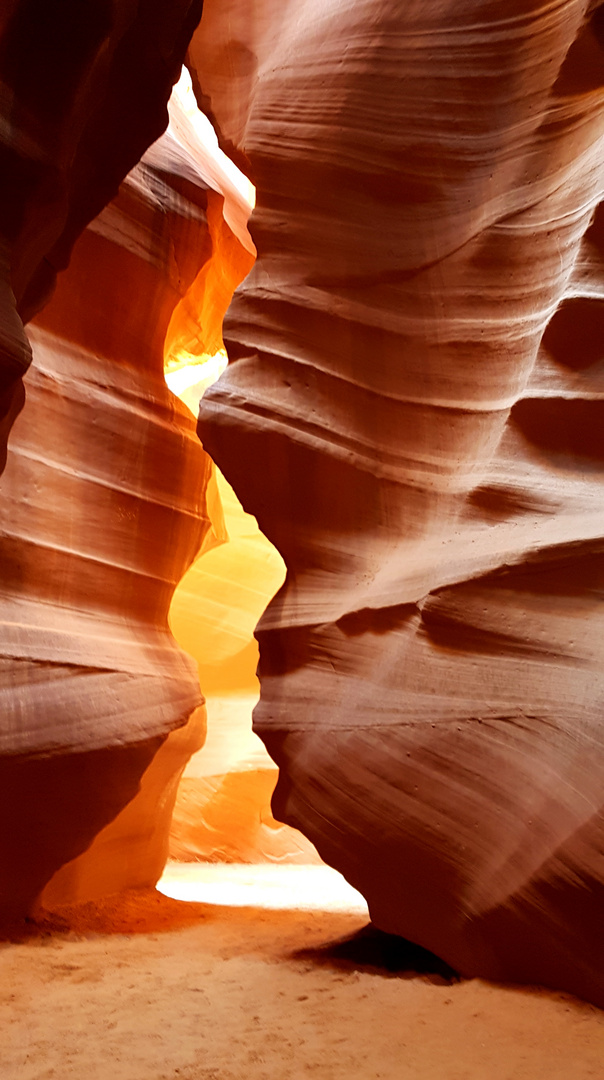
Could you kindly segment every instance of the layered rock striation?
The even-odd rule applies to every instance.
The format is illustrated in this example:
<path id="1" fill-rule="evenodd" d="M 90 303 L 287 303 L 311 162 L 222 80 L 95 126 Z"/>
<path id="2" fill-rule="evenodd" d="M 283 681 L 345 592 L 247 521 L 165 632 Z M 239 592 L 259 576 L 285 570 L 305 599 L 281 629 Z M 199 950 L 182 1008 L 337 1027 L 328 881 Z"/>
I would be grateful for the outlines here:
<path id="1" fill-rule="evenodd" d="M 213 297 L 221 246 L 208 224 L 208 186 L 205 170 L 186 145 L 187 111 L 178 95 L 171 106 L 171 128 L 130 174 L 117 196 L 90 225 L 75 246 L 69 270 L 61 276 L 53 300 L 28 328 L 34 359 L 27 380 L 27 407 L 13 426 L 0 507 L 0 761 L 2 813 L 0 912 L 30 909 L 46 884 L 45 904 L 73 901 L 157 880 L 167 854 L 169 824 L 178 779 L 189 756 L 203 741 L 204 719 L 196 665 L 177 645 L 167 625 L 173 590 L 202 547 L 215 541 L 205 492 L 214 467 L 197 440 L 194 418 L 164 381 L 164 344 L 186 323 L 193 348 L 188 295 L 202 275 Z"/>
<path id="2" fill-rule="evenodd" d="M 311 863 L 320 861 L 313 847 L 299 832 L 274 819 L 269 805 L 277 779 L 277 769 L 259 738 L 252 731 L 252 711 L 258 700 L 258 646 L 252 634 L 262 613 L 283 582 L 285 571 L 282 558 L 259 530 L 254 518 L 244 512 L 232 489 L 216 469 L 216 483 L 224 524 L 219 543 L 204 552 L 193 564 L 176 589 L 170 610 L 170 624 L 177 641 L 198 661 L 199 679 L 206 699 L 207 735 L 204 745 L 188 762 L 179 787 L 170 830 L 170 857 L 181 861 Z"/>
<path id="3" fill-rule="evenodd" d="M 112 5 L 102 0 L 51 2 L 44 0 L 6 0 L 0 13 L 0 428 L 0 464 L 2 468 L 9 429 L 23 402 L 22 377 L 31 360 L 31 349 L 22 325 L 44 306 L 53 290 L 57 271 L 66 268 L 73 244 L 83 229 L 116 194 L 120 182 L 167 125 L 167 101 L 178 76 L 188 41 L 201 16 L 202 0 L 130 0 Z"/>
<path id="4" fill-rule="evenodd" d="M 224 329 L 230 367 L 201 402 L 199 431 L 205 446 L 287 563 L 287 580 L 259 625 L 261 696 L 254 724 L 280 768 L 275 815 L 301 829 L 367 898 L 375 923 L 432 949 L 464 973 L 547 983 L 604 1003 L 602 939 L 604 784 L 602 704 L 604 377 L 600 336 L 604 307 L 603 236 L 604 10 L 583 0 L 399 4 L 398 0 L 231 3 L 227 20 L 222 5 L 210 0 L 190 51 L 201 95 L 224 141 L 247 155 L 259 197 L 251 229 L 260 257 L 231 306 Z"/>

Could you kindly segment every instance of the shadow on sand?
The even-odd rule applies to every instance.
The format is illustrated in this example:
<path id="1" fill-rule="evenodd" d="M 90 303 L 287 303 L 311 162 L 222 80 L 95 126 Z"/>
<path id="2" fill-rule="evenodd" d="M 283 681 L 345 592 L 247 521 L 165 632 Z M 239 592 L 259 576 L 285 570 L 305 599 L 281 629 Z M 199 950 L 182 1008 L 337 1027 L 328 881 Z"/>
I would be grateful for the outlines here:
<path id="1" fill-rule="evenodd" d="M 426 949 L 403 938 L 382 931 L 369 924 L 352 935 L 333 943 L 318 947 L 299 950 L 292 955 L 296 959 L 301 959 L 343 970 L 369 971 L 389 976 L 408 977 L 423 975 L 438 983 L 450 983 L 460 981 L 461 976 L 444 961 Z"/>

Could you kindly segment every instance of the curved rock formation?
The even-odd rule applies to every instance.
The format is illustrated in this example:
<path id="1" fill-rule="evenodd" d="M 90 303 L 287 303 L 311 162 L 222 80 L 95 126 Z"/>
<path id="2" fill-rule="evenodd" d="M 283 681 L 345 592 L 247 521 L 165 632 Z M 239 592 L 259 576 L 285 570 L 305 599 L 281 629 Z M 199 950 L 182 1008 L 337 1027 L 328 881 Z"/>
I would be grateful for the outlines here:
<path id="1" fill-rule="evenodd" d="M 202 0 L 130 0 L 112 5 L 103 0 L 61 0 L 6 0 L 0 13 L 0 364 L 0 472 L 10 427 L 23 402 L 22 377 L 30 362 L 32 353 L 22 325 L 45 305 L 53 289 L 57 271 L 66 268 L 74 242 L 83 229 L 116 194 L 120 182 L 167 125 L 167 101 L 178 76 L 188 41 L 201 16 Z"/>
<path id="2" fill-rule="evenodd" d="M 216 469 L 217 490 L 224 518 L 221 543 L 206 551 L 191 567 L 176 589 L 170 610 L 170 625 L 179 644 L 198 660 L 199 680 L 207 702 L 207 738 L 203 748 L 188 763 L 179 786 L 170 832 L 170 857 L 183 861 L 274 862 L 314 863 L 319 859 L 313 847 L 299 832 L 274 819 L 269 805 L 277 779 L 277 769 L 258 737 L 252 731 L 252 711 L 258 700 L 258 647 L 252 633 L 265 608 L 283 582 L 285 573 L 282 559 L 258 529 L 255 519 L 243 510 L 230 486 Z"/>
<path id="3" fill-rule="evenodd" d="M 13 426 L 0 506 L 0 694 L 3 720 L 0 744 L 4 821 L 0 910 L 27 910 L 57 868 L 69 862 L 44 895 L 45 903 L 71 900 L 157 880 L 166 857 L 170 816 L 180 771 L 203 737 L 204 717 L 195 663 L 177 645 L 167 625 L 173 589 L 204 543 L 213 542 L 205 492 L 214 467 L 199 445 L 191 412 L 168 390 L 164 378 L 164 343 L 200 274 L 212 284 L 208 263 L 215 261 L 216 243 L 207 226 L 207 185 L 202 171 L 173 126 L 126 179 L 117 198 L 94 220 L 75 246 L 71 266 L 61 277 L 53 301 L 28 329 L 35 359 L 27 379 L 27 408 Z M 143 790 L 118 823 L 114 820 L 136 793 L 144 772 Z M 84 862 L 72 861 L 100 834 Z M 172 110 L 175 121 L 186 122 L 177 100 Z M 164 741 L 194 713 L 187 729 Z"/>
<path id="4" fill-rule="evenodd" d="M 599 334 L 603 299 L 602 247 L 604 8 L 584 0 L 400 4 L 399 0 L 260 0 L 223 5 L 209 0 L 191 50 L 201 94 L 223 137 L 248 155 L 259 198 L 251 230 L 260 258 L 230 308 L 224 335 L 232 364 L 201 402 L 199 435 L 249 511 L 286 559 L 288 578 L 260 625 L 262 695 L 254 725 L 282 770 L 274 804 L 277 816 L 301 829 L 368 899 L 374 922 L 434 950 L 466 974 L 544 982 L 604 1003 L 602 940 L 604 772 L 602 712 L 603 460 L 603 382 Z"/>

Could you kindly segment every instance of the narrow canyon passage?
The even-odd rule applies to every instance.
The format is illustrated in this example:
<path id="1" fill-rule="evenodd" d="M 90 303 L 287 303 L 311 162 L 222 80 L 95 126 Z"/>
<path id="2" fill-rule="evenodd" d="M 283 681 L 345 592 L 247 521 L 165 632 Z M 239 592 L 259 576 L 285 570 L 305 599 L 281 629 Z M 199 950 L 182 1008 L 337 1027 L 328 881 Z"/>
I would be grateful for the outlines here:
<path id="1" fill-rule="evenodd" d="M 601 0 L 402 2 L 394 0 L 92 0 L 82 4 L 9 0 L 0 13 L 0 1015 L 0 1073 L 12 1079 L 295 1080 L 314 1074 L 321 1080 L 579 1080 L 604 1076 L 604 727 L 604 365 L 604 4 Z"/>
<path id="2" fill-rule="evenodd" d="M 151 879 L 149 867 L 166 855 L 181 860 L 318 863 L 318 853 L 302 834 L 273 819 L 269 804 L 278 771 L 257 736 L 252 733 L 252 711 L 258 699 L 256 623 L 285 578 L 285 565 L 275 548 L 262 536 L 253 517 L 245 513 L 231 487 L 205 454 L 203 472 L 186 478 L 191 487 L 188 500 L 203 499 L 204 532 L 201 546 L 171 598 L 168 622 L 179 647 L 194 660 L 204 701 L 183 728 L 171 733 L 142 778 L 141 791 L 80 856 L 61 867 L 44 889 L 40 906 L 53 909 L 68 901 L 92 899 L 131 881 L 131 866 L 140 862 L 139 885 Z M 197 225 L 200 233 L 184 239 L 200 246 L 185 251 L 186 259 L 201 266 L 171 314 L 163 345 L 165 376 L 169 388 L 182 402 L 182 419 L 192 428 L 203 392 L 218 378 L 228 362 L 221 337 L 222 319 L 236 285 L 249 269 L 256 253 L 245 224 L 254 203 L 253 185 L 219 149 L 212 127 L 197 107 L 185 68 L 171 100 L 169 132 L 144 156 L 143 167 L 196 179 L 198 196 L 208 203 Z M 134 215 L 125 216 L 120 230 L 139 227 Z"/>
<path id="3" fill-rule="evenodd" d="M 179 860 L 196 861 L 316 863 L 320 859 L 312 845 L 300 833 L 274 820 L 269 804 L 277 779 L 277 769 L 258 736 L 252 733 L 252 713 L 260 695 L 257 676 L 258 646 L 252 634 L 260 617 L 285 579 L 285 566 L 277 551 L 260 532 L 254 517 L 245 513 L 236 495 L 218 469 L 214 469 L 212 510 L 215 545 L 198 557 L 177 587 L 170 607 L 170 626 L 180 646 L 196 659 L 207 713 L 207 731 L 204 745 L 187 764 L 177 793 L 170 835 L 170 858 Z M 202 390 L 219 376 L 221 355 L 201 363 L 187 362 L 167 373 L 167 382 L 196 415 Z"/>

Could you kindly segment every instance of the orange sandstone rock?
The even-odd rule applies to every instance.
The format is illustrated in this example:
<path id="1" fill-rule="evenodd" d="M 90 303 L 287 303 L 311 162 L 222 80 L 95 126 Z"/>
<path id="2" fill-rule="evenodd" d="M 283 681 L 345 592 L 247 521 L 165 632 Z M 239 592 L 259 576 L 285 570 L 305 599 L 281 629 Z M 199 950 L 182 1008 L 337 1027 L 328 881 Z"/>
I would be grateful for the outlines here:
<path id="1" fill-rule="evenodd" d="M 84 228 L 116 194 L 120 182 L 167 125 L 166 106 L 173 83 L 178 79 L 186 46 L 201 14 L 202 0 L 125 0 L 118 5 L 92 0 L 83 5 L 73 0 L 56 5 L 42 0 L 7 0 L 0 13 L 0 470 L 10 427 L 23 402 L 22 376 L 30 363 L 31 350 L 22 326 L 50 299 L 57 271 L 66 267 L 74 241 Z"/>
<path id="2" fill-rule="evenodd" d="M 223 512 L 224 529 L 220 544 L 204 552 L 187 572 L 175 592 L 170 611 L 170 624 L 179 643 L 198 660 L 200 684 L 206 697 L 208 723 L 206 744 L 188 763 L 177 795 L 170 835 L 170 855 L 174 859 L 247 862 L 269 861 L 311 863 L 319 860 L 314 848 L 299 832 L 275 820 L 269 806 L 277 778 L 277 769 L 260 740 L 252 731 L 252 711 L 258 700 L 257 662 L 259 649 L 252 633 L 262 613 L 284 580 L 283 560 L 258 529 L 255 519 L 244 512 L 231 488 L 217 472 L 217 486 Z"/>
<path id="3" fill-rule="evenodd" d="M 376 924 L 431 948 L 464 973 L 547 983 L 604 1003 L 602 938 L 604 771 L 602 655 L 604 391 L 598 334 L 602 318 L 602 240 L 604 36 L 602 6 L 578 0 L 500 4 L 484 0 L 402 4 L 397 0 L 242 2 L 209 0 L 191 49 L 199 90 L 223 140 L 248 156 L 259 199 L 250 229 L 260 257 L 229 310 L 225 328 L 230 367 L 201 402 L 199 431 L 204 444 L 287 563 L 287 580 L 259 626 L 261 694 L 254 725 L 282 770 L 273 805 L 277 817 L 301 829 L 367 898 Z"/>
<path id="4" fill-rule="evenodd" d="M 27 381 L 27 408 L 18 419 L 12 433 L 0 507 L 0 697 L 3 721 L 0 737 L 6 806 L 0 910 L 30 907 L 52 874 L 63 864 L 70 863 L 53 881 L 44 900 L 65 902 L 157 880 L 165 860 L 171 806 L 180 772 L 203 738 L 203 713 L 198 711 L 187 729 L 167 739 L 202 703 L 195 663 L 177 645 L 168 627 L 168 610 L 175 586 L 212 532 L 204 493 L 214 467 L 197 440 L 193 418 L 164 382 L 164 342 L 173 314 L 213 252 L 206 217 L 207 188 L 192 159 L 183 178 L 186 149 L 167 136 L 126 179 L 117 198 L 94 220 L 76 245 L 69 270 L 60 279 L 54 299 L 28 330 L 35 357 Z M 24 813 L 22 799 L 33 801 Z"/>

